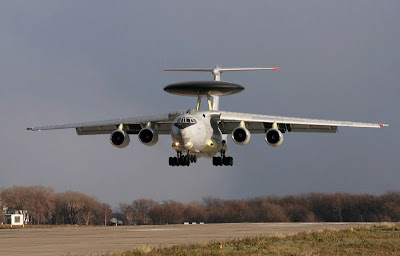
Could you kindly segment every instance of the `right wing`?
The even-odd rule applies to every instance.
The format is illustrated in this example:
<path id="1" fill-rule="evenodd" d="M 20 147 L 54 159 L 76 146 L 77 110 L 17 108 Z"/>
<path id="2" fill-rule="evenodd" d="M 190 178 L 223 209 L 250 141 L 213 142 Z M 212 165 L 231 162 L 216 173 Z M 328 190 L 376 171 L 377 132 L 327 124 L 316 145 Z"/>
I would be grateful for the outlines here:
<path id="1" fill-rule="evenodd" d="M 170 113 L 160 114 L 145 116 L 126 118 L 115 119 L 111 120 L 88 122 L 67 124 L 50 126 L 37 127 L 27 128 L 27 130 L 36 131 L 75 128 L 78 135 L 87 135 L 106 134 L 110 134 L 114 131 L 118 129 L 119 125 L 123 124 L 125 131 L 129 134 L 138 134 L 141 129 L 145 127 L 150 121 L 152 124 L 152 128 L 160 134 L 169 134 L 171 129 L 172 122 L 177 116 L 182 114 L 184 112 L 172 112 Z"/>
<path id="2" fill-rule="evenodd" d="M 224 111 L 219 111 L 220 115 L 220 128 L 223 133 L 229 134 L 237 127 L 238 127 L 241 121 L 244 121 L 248 130 L 252 133 L 265 133 L 268 129 L 272 128 L 273 123 L 277 124 L 279 129 L 283 132 L 287 131 L 290 132 L 305 132 L 328 133 L 336 133 L 339 126 L 340 127 L 354 127 L 377 128 L 386 127 L 389 125 L 385 124 L 365 123 L 345 121 L 338 121 L 314 119 L 291 117 L 277 116 L 230 112 Z"/>

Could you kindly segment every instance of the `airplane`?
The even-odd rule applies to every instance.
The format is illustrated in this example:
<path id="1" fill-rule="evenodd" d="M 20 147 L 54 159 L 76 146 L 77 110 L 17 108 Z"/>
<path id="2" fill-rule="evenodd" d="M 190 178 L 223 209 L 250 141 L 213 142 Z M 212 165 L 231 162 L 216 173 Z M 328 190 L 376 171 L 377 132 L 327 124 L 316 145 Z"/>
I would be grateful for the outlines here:
<path id="1" fill-rule="evenodd" d="M 163 114 L 90 122 L 27 128 L 27 130 L 34 131 L 75 128 L 78 135 L 110 134 L 110 143 L 117 148 L 126 148 L 130 142 L 130 135 L 137 134 L 140 142 L 147 146 L 154 146 L 158 141 L 158 135 L 170 134 L 172 139 L 172 147 L 176 152 L 176 157 L 169 157 L 169 166 L 188 166 L 192 163 L 196 163 L 199 157 L 212 158 L 213 166 L 233 166 L 233 157 L 226 156 L 228 134 L 230 134 L 233 141 L 239 145 L 248 145 L 252 134 L 265 134 L 264 138 L 267 144 L 273 147 L 279 147 L 283 142 L 283 133 L 290 132 L 336 133 L 339 127 L 354 127 L 377 128 L 387 127 L 388 124 L 365 123 L 344 121 L 337 121 L 254 114 L 220 111 L 219 106 L 219 97 L 230 95 L 242 92 L 245 88 L 240 85 L 220 80 L 222 72 L 239 71 L 272 70 L 279 70 L 279 67 L 267 68 L 227 68 L 215 67 L 210 69 L 163 69 L 168 71 L 212 72 L 214 80 L 189 81 L 169 84 L 163 90 L 174 95 L 197 97 L 196 109 L 190 109 L 186 111 L 177 111 Z M 208 110 L 200 110 L 202 98 L 207 98 Z"/>

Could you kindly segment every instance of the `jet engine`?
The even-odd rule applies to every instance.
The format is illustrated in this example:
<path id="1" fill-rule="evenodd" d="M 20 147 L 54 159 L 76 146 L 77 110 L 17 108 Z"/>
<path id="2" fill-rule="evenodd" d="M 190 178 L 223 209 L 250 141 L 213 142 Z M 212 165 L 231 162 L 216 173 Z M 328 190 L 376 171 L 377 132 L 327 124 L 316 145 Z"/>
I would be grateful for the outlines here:
<path id="1" fill-rule="evenodd" d="M 158 141 L 158 136 L 157 132 L 153 129 L 149 127 L 148 127 L 141 129 L 138 135 L 140 142 L 147 146 L 151 146 L 155 145 Z"/>
<path id="2" fill-rule="evenodd" d="M 235 128 L 232 133 L 232 140 L 237 144 L 242 145 L 246 145 L 249 143 L 251 136 L 250 132 L 244 127 L 240 126 L 236 128 Z"/>
<path id="3" fill-rule="evenodd" d="M 283 142 L 283 135 L 278 129 L 272 128 L 268 130 L 267 131 L 265 135 L 265 140 L 269 145 L 273 147 L 277 147 L 281 145 Z"/>
<path id="4" fill-rule="evenodd" d="M 130 138 L 128 134 L 124 131 L 120 130 L 116 130 L 111 134 L 110 139 L 110 141 L 112 145 L 118 148 L 124 148 L 128 146 L 130 142 Z"/>

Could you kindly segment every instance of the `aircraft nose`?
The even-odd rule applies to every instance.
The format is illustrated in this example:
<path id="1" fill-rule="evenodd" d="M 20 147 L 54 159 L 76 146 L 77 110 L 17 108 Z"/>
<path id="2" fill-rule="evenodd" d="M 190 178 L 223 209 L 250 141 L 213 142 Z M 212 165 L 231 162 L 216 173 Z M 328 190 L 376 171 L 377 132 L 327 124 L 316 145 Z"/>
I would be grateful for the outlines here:
<path id="1" fill-rule="evenodd" d="M 174 138 L 179 139 L 183 139 L 187 137 L 187 131 L 186 133 L 185 129 L 180 129 L 174 126 L 173 125 L 171 132 L 171 134 Z"/>
<path id="2" fill-rule="evenodd" d="M 179 129 L 176 127 L 172 127 L 171 131 L 171 135 L 173 142 L 173 147 L 180 150 L 186 150 L 190 149 L 193 145 L 190 141 L 190 139 L 187 133 L 184 129 Z"/>

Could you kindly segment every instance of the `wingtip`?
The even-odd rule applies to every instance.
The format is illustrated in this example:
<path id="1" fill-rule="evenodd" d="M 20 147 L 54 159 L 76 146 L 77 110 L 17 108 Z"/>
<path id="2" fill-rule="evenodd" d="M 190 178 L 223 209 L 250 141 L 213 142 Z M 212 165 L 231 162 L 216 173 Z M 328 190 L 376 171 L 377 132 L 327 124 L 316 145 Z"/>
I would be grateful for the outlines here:
<path id="1" fill-rule="evenodd" d="M 30 131 L 34 128 L 28 127 L 30 128 L 26 128 L 26 130 L 30 130 Z"/>
<path id="2" fill-rule="evenodd" d="M 389 125 L 387 124 L 380 124 L 380 127 L 389 127 Z"/>
<path id="3" fill-rule="evenodd" d="M 279 70 L 281 68 L 277 67 L 273 67 L 273 70 Z"/>

